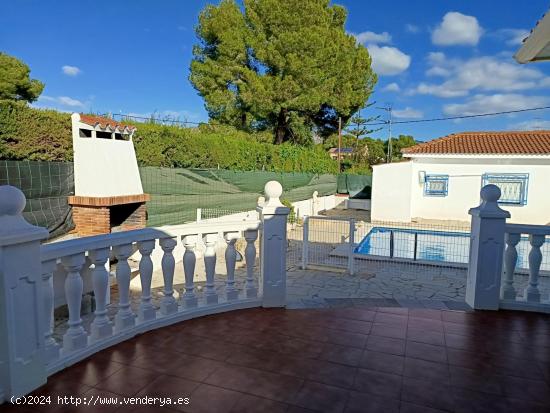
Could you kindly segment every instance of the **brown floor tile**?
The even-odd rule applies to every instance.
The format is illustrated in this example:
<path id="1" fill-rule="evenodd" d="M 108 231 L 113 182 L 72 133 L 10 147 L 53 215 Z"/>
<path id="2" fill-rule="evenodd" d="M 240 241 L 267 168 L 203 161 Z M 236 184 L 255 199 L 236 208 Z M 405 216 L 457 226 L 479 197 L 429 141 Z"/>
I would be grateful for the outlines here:
<path id="1" fill-rule="evenodd" d="M 336 363 L 352 366 L 357 366 L 362 358 L 363 350 L 354 347 L 342 346 L 328 343 L 323 345 L 323 350 L 319 356 L 320 359 Z"/>
<path id="2" fill-rule="evenodd" d="M 442 333 L 444 332 L 443 322 L 441 320 L 421 318 L 409 317 L 408 325 L 409 329 L 415 329 L 427 331 L 434 331 Z"/>
<path id="3" fill-rule="evenodd" d="M 440 382 L 441 383 L 449 383 L 450 376 L 449 369 L 449 365 L 445 363 L 440 363 L 407 357 L 405 360 L 403 375 L 409 377 Z"/>
<path id="4" fill-rule="evenodd" d="M 182 407 L 180 410 L 191 413 L 223 413 L 230 412 L 243 395 L 242 393 L 218 387 L 205 384 L 201 384 L 189 395 L 190 403 Z"/>
<path id="5" fill-rule="evenodd" d="M 465 389 L 455 389 L 454 399 L 456 412 L 459 413 L 494 413 L 507 412 L 512 413 L 506 399 L 498 395 L 473 391 Z M 522 413 L 526 412 L 525 410 L 521 409 Z"/>
<path id="6" fill-rule="evenodd" d="M 357 370 L 356 368 L 339 364 L 329 362 L 317 361 L 312 367 L 308 377 L 309 380 L 344 388 L 349 388 L 353 386 L 354 380 Z"/>
<path id="7" fill-rule="evenodd" d="M 400 375 L 402 375 L 404 367 L 404 356 L 390 354 L 367 350 L 365 350 L 362 358 L 360 364 L 362 368 Z"/>
<path id="8" fill-rule="evenodd" d="M 404 377 L 401 398 L 403 401 L 440 410 L 453 411 L 454 407 L 453 389 L 448 385 L 426 380 L 422 380 L 408 377 Z"/>
<path id="9" fill-rule="evenodd" d="M 159 373 L 154 371 L 128 366 L 126 366 L 119 370 L 105 380 L 97 384 L 95 387 L 104 390 L 113 392 L 123 396 L 134 396 L 143 388 L 159 377 Z"/>
<path id="10" fill-rule="evenodd" d="M 407 341 L 406 346 L 406 357 L 416 358 L 441 363 L 447 363 L 447 356 L 445 347 L 411 341 Z"/>
<path id="11" fill-rule="evenodd" d="M 368 393 L 391 399 L 398 399 L 400 395 L 401 389 L 402 377 L 398 375 L 371 370 L 359 369 L 355 378 L 353 389 L 363 393 Z"/>
<path id="12" fill-rule="evenodd" d="M 355 347 L 360 348 L 364 348 L 365 345 L 369 336 L 365 334 L 353 333 L 342 331 L 329 330 L 331 331 L 327 331 L 327 338 L 329 343 L 335 344 Z"/>
<path id="13" fill-rule="evenodd" d="M 285 404 L 267 399 L 249 395 L 243 394 L 236 403 L 231 410 L 231 413 L 258 413 L 256 412 L 282 413 L 286 412 L 289 406 Z"/>
<path id="14" fill-rule="evenodd" d="M 369 350 L 381 352 L 398 355 L 405 355 L 405 340 L 385 337 L 370 335 L 367 341 L 366 349 Z"/>
<path id="15" fill-rule="evenodd" d="M 404 316 L 408 316 L 408 315 L 410 311 L 408 308 L 402 307 L 378 307 L 377 310 L 378 312 L 385 313 L 395 314 Z"/>
<path id="16" fill-rule="evenodd" d="M 341 388 L 313 382 L 306 382 L 293 399 L 292 404 L 319 412 L 336 413 L 343 412 L 348 396 L 348 391 Z"/>
<path id="17" fill-rule="evenodd" d="M 500 382 L 503 388 L 503 392 L 506 397 L 525 400 L 540 403 L 549 406 L 549 412 L 550 410 L 550 388 L 544 380 L 534 380 L 517 377 L 507 376 L 505 377 L 501 377 Z"/>
<path id="18" fill-rule="evenodd" d="M 81 362 L 50 377 L 48 381 L 59 380 L 63 380 L 74 381 L 92 386 L 94 386 L 125 366 L 126 365 L 97 357 L 92 357 Z"/>
<path id="19" fill-rule="evenodd" d="M 415 404 L 403 401 L 401 401 L 400 406 L 400 413 L 447 413 L 443 410 L 441 410 Z"/>
<path id="20" fill-rule="evenodd" d="M 339 309 L 339 308 L 331 311 L 331 313 L 334 317 L 352 319 L 364 321 L 373 321 L 377 312 L 365 309 L 349 308 L 345 308 Z"/>
<path id="21" fill-rule="evenodd" d="M 147 396 L 154 397 L 158 397 L 183 398 L 190 397 L 191 393 L 199 386 L 199 383 L 193 381 L 172 376 L 162 375 L 152 381 L 138 392 L 136 397 L 143 397 Z M 133 377 L 127 377 L 128 381 L 132 381 Z"/>
<path id="22" fill-rule="evenodd" d="M 400 404 L 399 400 L 380 397 L 369 394 L 360 393 L 351 391 L 345 410 L 345 413 L 398 413 L 399 411 Z"/>
<path id="23" fill-rule="evenodd" d="M 402 339 L 405 339 L 407 334 L 407 329 L 397 325 L 376 323 L 372 326 L 371 335 L 381 336 L 386 337 Z"/>
<path id="24" fill-rule="evenodd" d="M 445 337 L 443 333 L 438 331 L 430 331 L 419 329 L 409 327 L 407 334 L 407 340 L 428 344 L 436 345 L 441 346 L 445 346 Z"/>
<path id="25" fill-rule="evenodd" d="M 285 402 L 293 398 L 303 382 L 301 379 L 263 371 L 243 367 L 231 366 L 224 366 L 212 373 L 205 381 L 206 383 L 217 386 L 229 389 L 243 392 L 270 399 Z"/>
<path id="26" fill-rule="evenodd" d="M 502 386 L 498 376 L 487 371 L 470 369 L 452 365 L 449 366 L 451 381 L 451 385 L 454 387 L 467 389 L 482 392 L 496 394 L 503 394 Z"/>
<path id="27" fill-rule="evenodd" d="M 409 309 L 408 313 L 410 318 L 421 318 L 438 320 L 442 320 L 442 313 L 440 310 L 424 309 L 418 308 L 420 309 Z"/>
<path id="28" fill-rule="evenodd" d="M 396 314 L 381 312 L 377 312 L 377 313 L 373 322 L 378 323 L 389 324 L 401 327 L 406 327 L 408 320 L 408 316 Z"/>

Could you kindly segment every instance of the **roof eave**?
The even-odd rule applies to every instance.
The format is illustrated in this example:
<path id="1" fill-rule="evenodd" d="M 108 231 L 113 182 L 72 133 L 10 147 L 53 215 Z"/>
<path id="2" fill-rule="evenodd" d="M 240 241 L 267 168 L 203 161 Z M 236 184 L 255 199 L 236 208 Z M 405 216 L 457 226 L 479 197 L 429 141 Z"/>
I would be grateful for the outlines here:
<path id="1" fill-rule="evenodd" d="M 523 44 L 514 56 L 515 60 L 519 63 L 523 64 L 536 61 L 546 60 L 550 60 L 550 55 L 546 56 L 539 54 L 550 44 L 550 12 L 545 14 L 545 15 L 532 31 L 532 33 L 525 39 Z"/>

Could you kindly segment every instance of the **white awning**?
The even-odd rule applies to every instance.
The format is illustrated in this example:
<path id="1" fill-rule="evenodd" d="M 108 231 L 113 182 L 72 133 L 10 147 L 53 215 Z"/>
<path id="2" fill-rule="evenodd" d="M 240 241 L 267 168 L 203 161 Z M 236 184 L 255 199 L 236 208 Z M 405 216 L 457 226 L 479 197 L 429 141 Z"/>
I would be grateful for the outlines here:
<path id="1" fill-rule="evenodd" d="M 537 61 L 550 60 L 550 12 L 548 12 L 537 24 L 529 36 L 524 41 L 522 46 L 514 56 L 517 62 L 522 64 Z"/>

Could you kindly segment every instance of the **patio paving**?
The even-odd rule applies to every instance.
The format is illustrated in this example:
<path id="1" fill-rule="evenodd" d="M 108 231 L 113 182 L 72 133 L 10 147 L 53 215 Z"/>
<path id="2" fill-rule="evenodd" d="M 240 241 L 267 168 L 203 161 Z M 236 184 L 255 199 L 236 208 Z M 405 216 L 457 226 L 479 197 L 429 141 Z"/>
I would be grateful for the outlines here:
<path id="1" fill-rule="evenodd" d="M 53 376 L 35 395 L 72 396 L 95 400 L 99 397 L 151 397 L 189 398 L 189 405 L 141 406 L 116 405 L 75 407 L 64 405 L 36 406 L 32 408 L 3 406 L 0 410 L 8 412 L 70 412 L 238 412 L 408 412 L 550 412 L 550 316 L 519 312 L 474 312 L 377 306 L 374 301 L 363 303 L 359 299 L 353 308 L 287 310 L 279 309 L 252 309 L 199 318 L 147 333 L 96 354 L 88 359 Z"/>

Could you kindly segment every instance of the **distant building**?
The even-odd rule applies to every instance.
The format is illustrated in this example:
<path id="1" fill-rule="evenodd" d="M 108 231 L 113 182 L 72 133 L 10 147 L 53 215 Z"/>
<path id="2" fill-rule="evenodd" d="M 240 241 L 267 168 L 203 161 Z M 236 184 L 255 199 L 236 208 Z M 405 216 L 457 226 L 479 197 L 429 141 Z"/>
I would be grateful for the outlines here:
<path id="1" fill-rule="evenodd" d="M 496 184 L 502 193 L 499 203 L 511 213 L 511 222 L 538 224 L 550 222 L 550 194 L 548 183 L 550 175 L 550 130 L 542 131 L 495 132 L 471 132 L 455 134 L 403 149 L 404 162 L 377 165 L 373 165 L 372 209 L 371 214 L 372 220 L 409 222 L 415 218 L 466 221 L 470 219 L 468 209 L 480 204 L 480 188 L 488 184 Z"/>
<path id="2" fill-rule="evenodd" d="M 347 157 L 351 157 L 355 149 L 351 148 L 340 148 L 341 159 L 342 158 L 343 159 Z M 338 158 L 338 148 L 331 148 L 328 152 L 331 158 L 335 160 L 339 159 Z"/>

